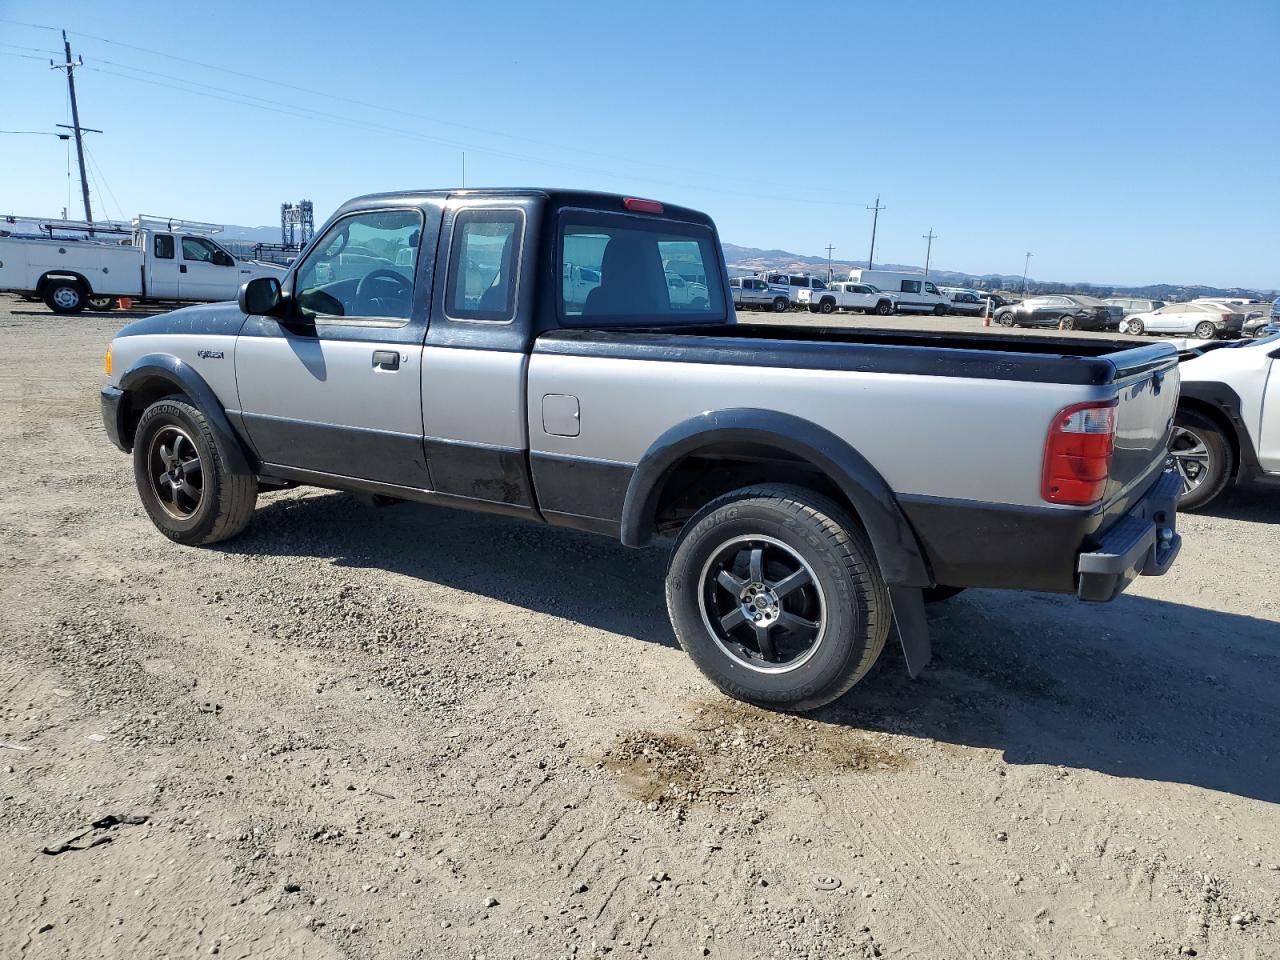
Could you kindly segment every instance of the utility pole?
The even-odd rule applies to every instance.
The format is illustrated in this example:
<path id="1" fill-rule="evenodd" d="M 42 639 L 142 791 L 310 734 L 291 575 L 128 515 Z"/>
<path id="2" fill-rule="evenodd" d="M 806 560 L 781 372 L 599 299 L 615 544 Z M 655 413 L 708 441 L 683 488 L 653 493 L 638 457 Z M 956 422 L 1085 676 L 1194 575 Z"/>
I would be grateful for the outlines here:
<path id="1" fill-rule="evenodd" d="M 826 249 L 828 256 L 828 269 L 827 282 L 831 282 L 833 278 L 832 259 L 832 253 L 834 249 L 833 245 L 829 243 L 826 247 Z"/>
<path id="2" fill-rule="evenodd" d="M 1029 261 L 1033 255 L 1029 250 L 1025 255 L 1024 265 L 1024 269 L 1021 286 L 1021 294 L 1025 297 L 1026 289 L 1026 279 L 1029 266 Z"/>
<path id="3" fill-rule="evenodd" d="M 74 79 L 74 69 L 83 64 L 82 58 L 73 61 L 70 46 L 64 29 L 62 33 L 65 55 L 65 63 L 61 64 L 50 63 L 51 69 L 65 69 L 67 75 L 73 124 L 71 128 L 74 132 L 78 160 L 81 177 L 82 196 L 86 222 L 89 224 L 89 236 L 94 235 L 93 220 L 86 169 L 82 136 L 83 129 L 80 125 Z"/>
<path id="4" fill-rule="evenodd" d="M 932 240 L 937 238 L 937 235 L 933 233 L 932 228 L 930 228 L 929 233 L 921 237 L 928 241 L 927 248 L 924 275 L 928 275 L 931 257 L 931 250 Z"/>
<path id="5" fill-rule="evenodd" d="M 868 270 L 873 268 L 876 232 L 878 221 L 878 213 L 884 209 L 888 209 L 880 205 L 880 196 L 878 193 L 874 206 L 867 206 L 866 209 L 873 211 L 873 227 L 871 237 L 871 242 L 870 253 L 868 259 Z"/>
<path id="6" fill-rule="evenodd" d="M 466 152 L 462 151 L 461 163 L 462 169 L 462 182 L 461 187 L 466 188 Z"/>

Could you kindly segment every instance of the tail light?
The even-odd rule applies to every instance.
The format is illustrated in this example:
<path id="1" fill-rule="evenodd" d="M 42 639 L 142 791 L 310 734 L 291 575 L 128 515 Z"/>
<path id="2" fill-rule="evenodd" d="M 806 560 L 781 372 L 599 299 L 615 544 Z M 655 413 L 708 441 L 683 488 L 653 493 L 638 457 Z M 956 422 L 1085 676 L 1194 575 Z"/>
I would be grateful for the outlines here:
<path id="1" fill-rule="evenodd" d="M 1221 318 L 1222 322 L 1225 324 L 1229 323 L 1232 315 L 1228 313 L 1222 313 Z"/>
<path id="2" fill-rule="evenodd" d="M 1046 442 L 1042 473 L 1042 498 L 1048 502 L 1067 505 L 1092 505 L 1102 499 L 1108 480 L 1115 442 L 1117 399 L 1106 401 L 1094 401 L 1068 406 L 1056 414 L 1051 424 Z"/>
<path id="3" fill-rule="evenodd" d="M 629 211 L 656 214 L 661 216 L 664 212 L 663 203 L 653 200 L 629 197 L 625 197 L 623 201 L 624 208 Z"/>

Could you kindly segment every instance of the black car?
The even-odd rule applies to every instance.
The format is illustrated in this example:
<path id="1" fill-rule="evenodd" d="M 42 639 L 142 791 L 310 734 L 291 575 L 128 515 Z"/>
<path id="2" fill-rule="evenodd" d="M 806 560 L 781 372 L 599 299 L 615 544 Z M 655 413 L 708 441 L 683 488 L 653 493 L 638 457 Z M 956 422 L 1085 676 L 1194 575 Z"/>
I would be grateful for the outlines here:
<path id="1" fill-rule="evenodd" d="M 1117 330 L 1124 313 L 1118 308 L 1109 306 L 1096 298 L 1079 295 L 1046 295 L 1027 299 L 1014 306 L 1000 308 L 994 315 L 995 323 L 1006 326 L 1055 327 L 1067 330 Z"/>

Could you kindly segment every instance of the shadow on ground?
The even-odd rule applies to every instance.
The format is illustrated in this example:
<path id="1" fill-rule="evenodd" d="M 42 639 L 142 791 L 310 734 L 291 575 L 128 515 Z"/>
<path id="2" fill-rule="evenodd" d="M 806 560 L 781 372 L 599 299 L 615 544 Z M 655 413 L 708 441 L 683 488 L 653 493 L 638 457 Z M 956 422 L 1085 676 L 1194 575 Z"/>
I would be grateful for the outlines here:
<path id="1" fill-rule="evenodd" d="M 1127 594 L 1108 605 L 1082 604 L 1067 596 L 974 590 L 930 610 L 935 659 L 918 680 L 908 680 L 900 652 L 892 641 L 874 671 L 845 698 L 820 712 L 819 719 L 851 726 L 910 734 L 961 745 L 999 749 L 1009 763 L 1067 765 L 1119 776 L 1189 784 L 1280 803 L 1280 624 Z M 662 550 L 634 551 L 604 538 L 519 521 L 409 504 L 383 509 L 368 508 L 344 494 L 278 497 L 260 509 L 247 533 L 221 549 L 237 553 L 319 557 L 347 567 L 371 567 L 473 593 L 651 643 L 676 646 L 666 615 L 663 589 L 666 555 Z M 1236 491 L 1223 509 L 1250 519 L 1263 505 L 1253 491 Z"/>

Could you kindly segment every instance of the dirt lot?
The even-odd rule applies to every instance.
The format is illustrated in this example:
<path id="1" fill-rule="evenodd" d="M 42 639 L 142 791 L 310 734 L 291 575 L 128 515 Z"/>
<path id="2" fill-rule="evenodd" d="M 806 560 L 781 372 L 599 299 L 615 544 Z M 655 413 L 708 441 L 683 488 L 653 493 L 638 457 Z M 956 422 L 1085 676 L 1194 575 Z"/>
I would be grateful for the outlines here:
<path id="1" fill-rule="evenodd" d="M 1112 606 L 1086 606 L 1060 596 L 973 591 L 931 610 L 936 660 L 913 682 L 894 648 L 851 695 L 811 719 L 772 715 L 718 697 L 677 648 L 666 619 L 661 586 L 665 557 L 575 533 L 409 505 L 374 511 L 341 494 L 307 490 L 265 495 L 247 533 L 219 549 L 181 549 L 156 534 L 137 503 L 128 460 L 108 445 L 100 427 L 97 394 L 102 351 L 121 316 L 57 319 L 40 306 L 1 301 L 0 315 L 0 957 L 454 958 L 663 957 L 1119 958 L 1280 956 L 1280 543 L 1276 492 L 1236 490 L 1207 515 L 1182 517 L 1185 551 L 1169 577 L 1141 581 Z"/>

